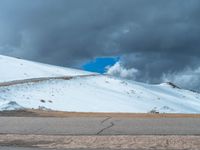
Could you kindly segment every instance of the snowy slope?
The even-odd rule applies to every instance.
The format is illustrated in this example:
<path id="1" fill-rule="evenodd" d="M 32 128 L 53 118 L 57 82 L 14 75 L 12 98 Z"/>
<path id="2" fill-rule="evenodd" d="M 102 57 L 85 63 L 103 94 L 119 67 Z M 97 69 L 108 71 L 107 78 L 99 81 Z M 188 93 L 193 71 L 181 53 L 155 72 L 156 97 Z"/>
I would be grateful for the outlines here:
<path id="1" fill-rule="evenodd" d="M 92 77 L 76 78 L 69 80 L 52 80 L 41 82 L 35 83 L 31 83 L 0 88 L 0 106 L 8 106 L 10 101 L 15 102 L 22 107 L 27 108 L 46 108 L 55 110 L 70 111 L 93 112 L 150 112 L 151 110 L 155 110 L 160 112 L 185 113 L 200 113 L 200 95 L 196 93 L 190 91 L 179 89 L 174 88 L 169 85 L 150 85 L 138 83 L 137 82 L 125 81 L 112 77 L 106 76 L 94 76 Z"/>
<path id="2" fill-rule="evenodd" d="M 34 62 L 11 57 L 5 56 L 0 55 L 0 82 L 16 80 L 34 78 L 47 77 L 66 76 L 70 75 L 71 76 L 77 75 L 81 75 L 92 74 L 89 72 L 79 70 L 66 68 L 62 67 L 55 66 L 39 63 Z"/>
<path id="3" fill-rule="evenodd" d="M 95 76 L 88 76 L 80 77 L 76 76 L 71 79 L 66 80 L 62 79 L 54 79 L 37 82 L 32 83 L 32 82 L 7 86 L 0 86 L 0 110 L 7 110 L 28 108 L 41 109 L 49 109 L 66 111 L 87 112 L 137 112 L 144 113 L 152 111 L 156 111 L 168 113 L 200 113 L 200 94 L 190 91 L 178 88 L 169 83 L 165 83 L 158 85 L 152 85 L 131 81 L 121 79 L 104 75 L 99 75 Z M 58 68 L 50 66 L 50 70 L 48 70 L 45 65 L 36 63 L 39 68 L 46 68 L 46 72 L 45 76 L 48 76 L 48 71 L 50 76 L 54 75 L 54 70 L 61 69 L 65 74 L 72 75 L 87 74 L 87 72 L 78 71 L 71 69 Z M 8 76 L 10 76 L 9 80 L 14 78 L 14 80 L 23 78 L 18 70 L 15 77 L 14 75 L 9 75 L 10 71 L 7 71 Z M 31 68 L 35 63 L 30 62 L 24 61 L 24 66 Z M 12 62 L 9 63 L 10 57 L 8 61 L 9 67 L 12 66 Z M 5 75 L 4 80 L 8 80 Z M 33 72 L 37 72 L 37 68 Z M 2 68 L 1 63 L 0 68 Z"/>

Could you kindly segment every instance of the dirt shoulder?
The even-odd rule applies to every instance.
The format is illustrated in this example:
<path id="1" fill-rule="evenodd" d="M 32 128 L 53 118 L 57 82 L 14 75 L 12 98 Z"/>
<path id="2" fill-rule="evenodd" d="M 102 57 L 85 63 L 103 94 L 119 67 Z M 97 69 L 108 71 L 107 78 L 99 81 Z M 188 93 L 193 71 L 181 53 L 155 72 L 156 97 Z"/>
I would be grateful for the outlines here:
<path id="1" fill-rule="evenodd" d="M 43 135 L 24 135 L 8 134 L 6 135 L 0 135 L 0 145 L 3 146 L 26 147 L 46 148 L 59 149 L 63 149 L 67 148 L 76 149 L 80 148 L 91 149 L 103 148 L 106 149 L 134 149 L 132 150 L 141 149 L 145 150 L 154 149 L 165 149 L 181 150 L 186 149 L 195 150 L 200 149 L 200 138 L 197 136 L 63 136 L 55 135 L 57 136 Z"/>
<path id="2" fill-rule="evenodd" d="M 108 117 L 117 118 L 115 117 L 122 118 L 200 118 L 200 114 L 160 114 L 142 113 L 103 113 L 85 112 L 66 112 L 60 111 L 42 110 L 28 109 L 26 110 L 22 110 L 8 111 L 4 111 L 0 112 L 0 116 L 4 116 L 27 117 Z"/>

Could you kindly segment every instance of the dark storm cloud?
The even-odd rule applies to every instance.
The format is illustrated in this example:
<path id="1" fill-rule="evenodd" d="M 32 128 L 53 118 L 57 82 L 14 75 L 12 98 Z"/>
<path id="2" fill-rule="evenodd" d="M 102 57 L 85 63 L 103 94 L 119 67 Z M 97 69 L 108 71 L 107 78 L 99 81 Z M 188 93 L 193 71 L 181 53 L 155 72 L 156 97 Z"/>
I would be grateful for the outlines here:
<path id="1" fill-rule="evenodd" d="M 193 70 L 197 69 L 200 65 L 200 18 L 200 0 L 58 0 L 0 0 L 0 53 L 3 54 L 18 56 L 48 63 L 66 66 L 79 66 L 84 62 L 95 57 L 108 56 L 122 56 L 122 62 L 126 67 L 139 69 L 140 73 L 138 80 L 153 82 L 160 82 L 162 78 L 163 74 L 178 72 L 182 72 L 185 68 L 189 68 Z"/>

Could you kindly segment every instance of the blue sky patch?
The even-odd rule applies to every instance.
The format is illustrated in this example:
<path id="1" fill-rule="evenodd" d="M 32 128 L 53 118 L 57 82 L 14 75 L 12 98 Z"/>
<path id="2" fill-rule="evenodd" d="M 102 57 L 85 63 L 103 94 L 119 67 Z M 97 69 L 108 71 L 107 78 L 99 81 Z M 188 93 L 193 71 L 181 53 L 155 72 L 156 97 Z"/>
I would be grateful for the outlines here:
<path id="1" fill-rule="evenodd" d="M 116 56 L 118 57 L 98 57 L 93 60 L 90 61 L 83 65 L 82 68 L 87 71 L 102 73 L 105 73 L 106 69 L 107 66 L 111 66 L 115 64 L 115 63 L 119 61 L 120 57 Z"/>

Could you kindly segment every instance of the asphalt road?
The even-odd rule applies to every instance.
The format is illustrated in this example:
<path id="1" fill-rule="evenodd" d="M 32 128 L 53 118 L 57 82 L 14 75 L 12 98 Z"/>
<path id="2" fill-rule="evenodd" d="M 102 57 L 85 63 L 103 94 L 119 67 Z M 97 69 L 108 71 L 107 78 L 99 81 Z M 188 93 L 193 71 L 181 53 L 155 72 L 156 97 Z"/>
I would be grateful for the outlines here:
<path id="1" fill-rule="evenodd" d="M 111 149 L 106 149 L 108 148 L 104 149 L 87 149 L 89 148 L 85 149 L 48 149 L 44 148 L 46 149 L 34 148 L 30 148 L 16 147 L 1 147 L 0 145 L 0 150 L 113 150 Z M 132 150 L 130 149 L 122 149 L 125 150 Z M 117 149 L 112 149 L 115 150 Z"/>
<path id="2" fill-rule="evenodd" d="M 69 117 L 65 118 L 45 117 L 0 117 L 0 134 L 21 134 L 56 135 L 200 135 L 200 118 L 122 118 L 100 117 Z"/>
<path id="3" fill-rule="evenodd" d="M 0 150 L 52 150 L 50 149 L 59 150 L 82 150 L 90 148 L 94 150 L 105 150 L 103 149 L 94 149 L 96 148 L 115 149 L 129 150 L 125 148 L 134 149 L 152 149 L 153 146 L 156 149 L 200 149 L 200 138 L 196 135 L 200 135 L 200 118 L 141 118 L 119 117 L 66 117 L 62 118 L 52 117 L 0 117 Z M 111 136 L 113 135 L 119 135 L 117 136 Z"/>
<path id="4" fill-rule="evenodd" d="M 2 146 L 2 148 L 0 145 L 0 150 L 108 150 L 108 149 L 48 149 L 44 148 L 46 149 L 41 149 L 37 147 L 38 148 L 30 148 L 16 147 L 6 147 Z M 109 150 L 112 150 L 110 148 Z M 124 149 L 127 150 L 129 149 Z"/>
<path id="5" fill-rule="evenodd" d="M 0 150 L 49 150 L 47 149 L 34 148 L 30 148 L 16 147 L 6 147 L 2 146 L 2 148 L 0 145 Z M 63 150 L 65 149 L 61 149 L 59 150 Z M 53 149 L 48 149 L 51 150 Z M 70 149 L 69 148 L 69 150 L 70 150 Z"/>

